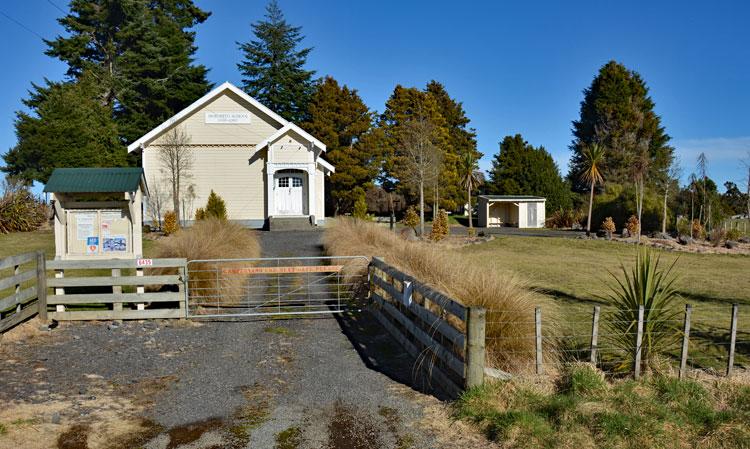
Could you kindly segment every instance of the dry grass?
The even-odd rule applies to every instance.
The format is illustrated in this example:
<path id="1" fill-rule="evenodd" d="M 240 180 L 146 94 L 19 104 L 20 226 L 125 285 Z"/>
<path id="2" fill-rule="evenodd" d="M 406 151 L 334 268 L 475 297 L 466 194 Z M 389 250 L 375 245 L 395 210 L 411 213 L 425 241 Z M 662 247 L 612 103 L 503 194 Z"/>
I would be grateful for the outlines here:
<path id="1" fill-rule="evenodd" d="M 513 274 L 498 274 L 496 270 L 473 264 L 446 252 L 444 247 L 435 244 L 405 241 L 394 233 L 367 222 L 339 218 L 326 232 L 324 243 L 327 252 L 331 255 L 345 256 L 364 255 L 383 257 L 386 262 L 468 306 L 481 306 L 487 309 L 487 337 L 488 363 L 499 368 L 517 370 L 531 365 L 534 341 L 526 337 L 534 334 L 532 321 L 534 305 L 539 296 L 521 276 Z"/>
<path id="2" fill-rule="evenodd" d="M 255 232 L 247 229 L 241 225 L 216 219 L 210 219 L 197 222 L 192 227 L 179 230 L 173 235 L 158 241 L 154 254 L 154 258 L 168 258 L 173 257 L 194 260 L 248 258 L 256 258 L 260 256 L 260 246 Z M 242 279 L 238 277 L 228 279 L 218 278 L 213 264 L 207 263 L 191 263 L 190 268 L 190 282 L 189 289 L 191 298 L 198 296 L 216 298 L 222 296 L 222 301 L 226 302 L 240 297 Z"/>

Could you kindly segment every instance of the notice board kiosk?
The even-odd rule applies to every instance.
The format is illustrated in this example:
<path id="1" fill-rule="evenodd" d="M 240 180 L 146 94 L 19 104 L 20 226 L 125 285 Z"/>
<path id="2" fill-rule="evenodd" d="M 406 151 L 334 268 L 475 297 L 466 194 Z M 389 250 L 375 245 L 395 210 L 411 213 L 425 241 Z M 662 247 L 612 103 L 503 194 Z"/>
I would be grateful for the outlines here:
<path id="1" fill-rule="evenodd" d="M 54 170 L 43 191 L 50 193 L 54 216 L 56 260 L 134 259 L 142 257 L 142 206 L 143 196 L 148 194 L 143 169 L 139 167 L 129 168 L 59 168 Z"/>

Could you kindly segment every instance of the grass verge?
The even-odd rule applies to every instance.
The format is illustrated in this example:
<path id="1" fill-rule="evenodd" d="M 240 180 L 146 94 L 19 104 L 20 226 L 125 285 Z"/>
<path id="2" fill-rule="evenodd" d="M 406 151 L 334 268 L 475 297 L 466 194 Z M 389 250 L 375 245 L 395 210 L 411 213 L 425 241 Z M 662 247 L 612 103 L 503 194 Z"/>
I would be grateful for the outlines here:
<path id="1" fill-rule="evenodd" d="M 639 381 L 627 380 L 607 382 L 601 372 L 586 364 L 574 364 L 567 367 L 560 377 L 544 384 L 515 380 L 489 384 L 468 391 L 456 402 L 456 416 L 477 424 L 488 437 L 506 448 L 627 448 L 640 449 L 645 447 L 680 448 L 731 448 L 750 447 L 750 384 L 742 380 L 680 380 L 668 377 L 656 376 Z"/>

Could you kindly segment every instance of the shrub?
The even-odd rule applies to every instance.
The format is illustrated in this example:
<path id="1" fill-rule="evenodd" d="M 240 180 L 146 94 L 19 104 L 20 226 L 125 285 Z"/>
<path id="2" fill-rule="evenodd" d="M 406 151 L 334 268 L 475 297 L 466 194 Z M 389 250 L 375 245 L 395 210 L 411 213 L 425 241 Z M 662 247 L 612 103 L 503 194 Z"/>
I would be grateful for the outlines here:
<path id="1" fill-rule="evenodd" d="M 223 199 L 217 194 L 212 190 L 211 191 L 208 198 L 207 204 L 205 208 L 205 218 L 215 218 L 219 220 L 227 220 L 227 214 L 226 205 Z"/>
<path id="2" fill-rule="evenodd" d="M 721 245 L 722 241 L 726 240 L 726 231 L 721 228 L 714 228 L 710 233 L 709 238 L 710 243 L 711 242 L 712 246 L 717 247 Z"/>
<path id="3" fill-rule="evenodd" d="M 613 217 L 607 217 L 604 221 L 601 226 L 601 229 L 605 231 L 607 233 L 607 237 L 611 240 L 612 234 L 616 232 L 616 226 L 612 218 Z"/>
<path id="4" fill-rule="evenodd" d="M 163 232 L 166 236 L 176 233 L 180 227 L 178 222 L 176 213 L 173 211 L 169 211 L 165 213 L 164 218 Z"/>
<path id="5" fill-rule="evenodd" d="M 522 370 L 533 366 L 534 340 L 526 337 L 534 334 L 533 318 L 534 304 L 538 296 L 525 279 L 511 273 L 501 274 L 470 263 L 464 259 L 447 253 L 440 247 L 419 242 L 405 241 L 397 235 L 371 223 L 356 220 L 338 219 L 324 234 L 324 246 L 328 254 L 338 256 L 367 255 L 384 257 L 386 262 L 440 291 L 467 305 L 481 306 L 487 308 L 487 359 L 489 363 L 502 369 Z M 553 311 L 547 316 L 554 316 Z"/>
<path id="6" fill-rule="evenodd" d="M 552 213 L 550 218 L 546 220 L 546 226 L 552 228 L 572 228 L 578 226 L 580 226 L 584 216 L 583 212 L 577 209 L 560 209 Z"/>
<path id="7" fill-rule="evenodd" d="M 726 240 L 732 241 L 736 241 L 740 239 L 742 236 L 742 232 L 738 229 L 734 228 L 730 228 L 726 230 Z"/>
<path id="8" fill-rule="evenodd" d="M 409 206 L 407 210 L 403 219 L 404 225 L 413 229 L 416 231 L 416 229 L 419 225 L 420 222 L 420 218 L 414 206 Z"/>
<path id="9" fill-rule="evenodd" d="M 195 260 L 225 258 L 255 258 L 260 256 L 260 247 L 255 233 L 238 224 L 213 218 L 208 218 L 195 223 L 192 227 L 180 230 L 173 235 L 158 241 L 155 252 L 155 258 L 185 258 L 189 260 Z M 221 290 L 217 284 L 215 266 L 207 263 L 191 263 L 189 292 L 191 297 L 201 296 L 215 299 L 221 293 L 222 298 L 236 301 L 248 281 L 240 276 L 226 276 L 225 280 L 221 280 Z"/>
<path id="10" fill-rule="evenodd" d="M 607 324 L 610 343 L 626 355 L 616 369 L 625 370 L 632 368 L 636 350 L 636 334 L 639 306 L 644 306 L 644 323 L 642 346 L 642 368 L 656 367 L 659 355 L 672 348 L 680 333 L 675 325 L 679 312 L 673 307 L 676 300 L 680 297 L 675 287 L 676 278 L 671 274 L 676 261 L 666 268 L 662 268 L 660 257 L 649 248 L 641 248 L 637 251 L 635 264 L 630 270 L 621 263 L 622 279 L 611 273 L 615 281 L 610 287 L 611 293 L 605 299 L 617 308 L 611 320 L 607 320 Z"/>
<path id="11" fill-rule="evenodd" d="M 701 239 L 705 239 L 706 237 L 706 232 L 704 227 L 698 219 L 694 219 L 692 223 L 691 232 L 691 237 Z"/>
<path id="12" fill-rule="evenodd" d="M 28 189 L 24 188 L 20 188 L 12 190 L 7 190 L 4 195 L 0 198 L 0 234 L 5 234 L 13 232 L 25 232 L 34 231 L 44 224 L 47 218 L 47 207 L 44 202 L 34 197 Z"/>
<path id="13" fill-rule="evenodd" d="M 357 197 L 355 201 L 352 214 L 354 218 L 365 220 L 369 218 L 367 213 L 368 209 L 366 199 L 364 192 L 360 189 L 357 194 Z"/>
<path id="14" fill-rule="evenodd" d="M 206 216 L 205 209 L 202 208 L 198 208 L 195 212 L 195 221 L 199 221 L 207 219 L 206 218 Z"/>
<path id="15" fill-rule="evenodd" d="M 432 226 L 431 232 L 429 238 L 433 241 L 439 241 L 443 239 L 449 235 L 448 216 L 445 210 L 440 209 L 436 219 Z"/>
<path id="16" fill-rule="evenodd" d="M 676 226 L 678 234 L 678 235 L 689 236 L 691 235 L 691 229 L 690 222 L 686 217 L 682 217 L 678 219 Z"/>
<path id="17" fill-rule="evenodd" d="M 638 235 L 639 231 L 639 222 L 638 218 L 634 215 L 631 215 L 627 221 L 626 224 L 626 228 L 628 232 L 631 237 L 636 236 Z"/>

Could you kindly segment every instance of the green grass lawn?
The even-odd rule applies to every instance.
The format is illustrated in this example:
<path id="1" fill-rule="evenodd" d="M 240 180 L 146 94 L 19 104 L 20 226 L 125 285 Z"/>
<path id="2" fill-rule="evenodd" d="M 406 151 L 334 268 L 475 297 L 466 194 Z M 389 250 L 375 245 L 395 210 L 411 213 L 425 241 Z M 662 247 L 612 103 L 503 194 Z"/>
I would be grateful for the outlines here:
<path id="1" fill-rule="evenodd" d="M 588 339 L 593 305 L 607 306 L 606 296 L 613 279 L 608 270 L 622 278 L 620 263 L 624 263 L 629 269 L 635 260 L 636 246 L 619 242 L 560 238 L 507 236 L 498 238 L 484 244 L 467 246 L 457 250 L 459 256 L 477 264 L 499 272 L 515 272 L 529 280 L 531 286 L 545 293 L 539 297 L 543 315 L 550 318 L 547 323 L 554 322 L 554 333 L 562 335 L 578 335 L 577 344 L 582 346 Z M 660 251 L 664 266 L 676 261 L 674 272 L 678 277 L 677 287 L 683 299 L 676 308 L 682 309 L 685 303 L 693 304 L 691 348 L 691 362 L 696 366 L 720 368 L 726 363 L 731 311 L 731 304 L 740 303 L 736 363 L 750 367 L 750 257 L 745 255 L 701 254 Z M 681 326 L 681 314 L 673 324 Z"/>
<path id="2" fill-rule="evenodd" d="M 54 230 L 41 230 L 39 231 L 4 234 L 0 234 L 0 258 L 19 254 L 29 252 L 41 250 L 45 251 L 46 256 L 48 260 L 54 259 L 55 255 Z M 154 241 L 149 239 L 143 239 L 143 245 L 144 255 L 147 257 L 152 254 Z"/>

